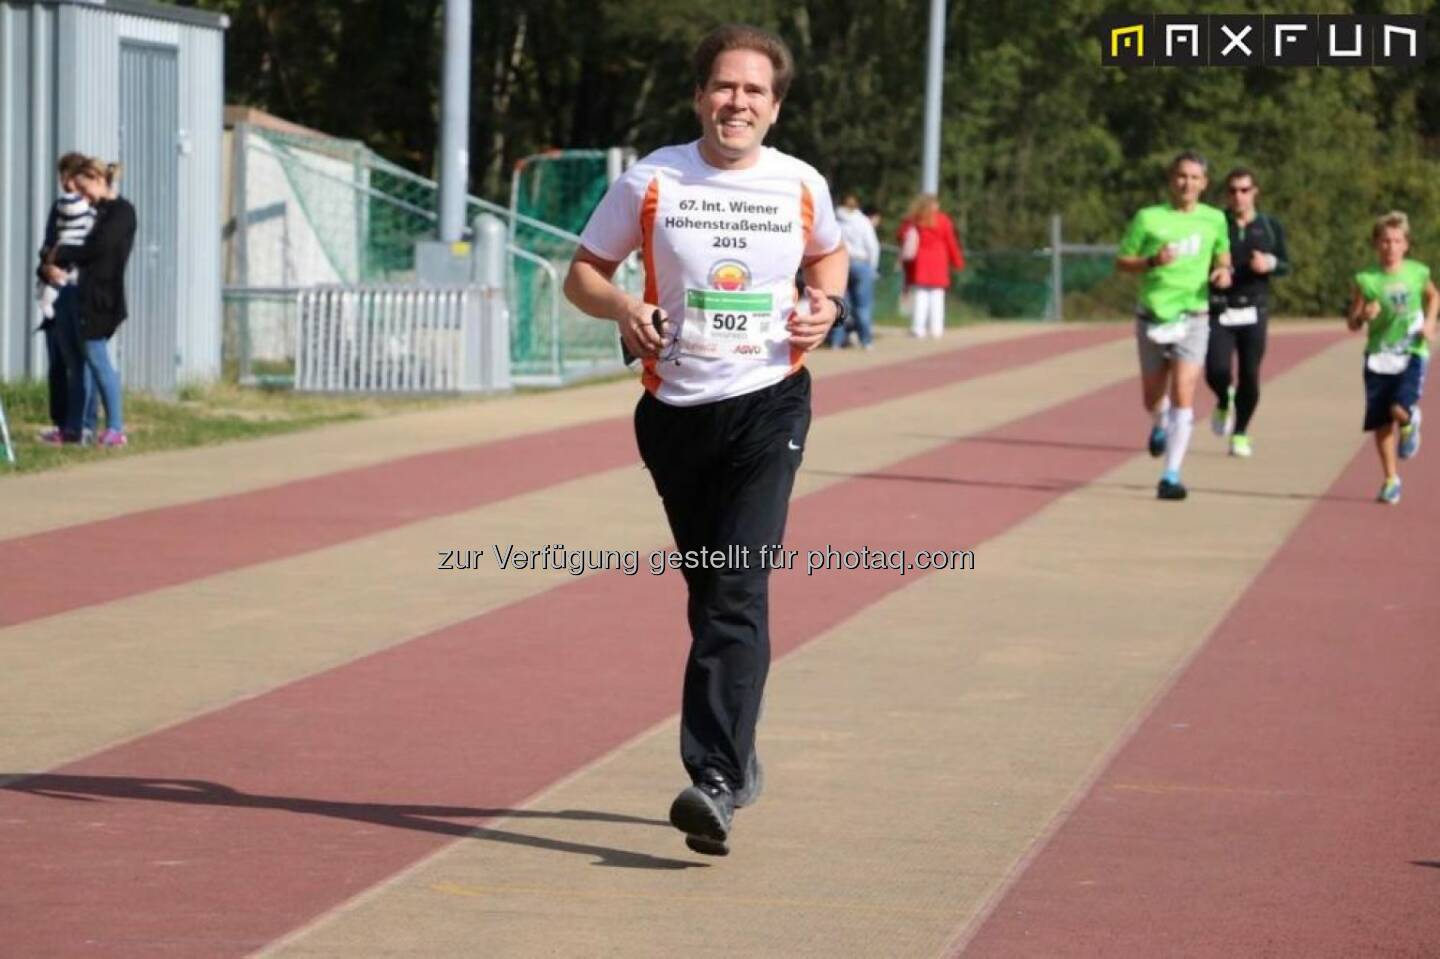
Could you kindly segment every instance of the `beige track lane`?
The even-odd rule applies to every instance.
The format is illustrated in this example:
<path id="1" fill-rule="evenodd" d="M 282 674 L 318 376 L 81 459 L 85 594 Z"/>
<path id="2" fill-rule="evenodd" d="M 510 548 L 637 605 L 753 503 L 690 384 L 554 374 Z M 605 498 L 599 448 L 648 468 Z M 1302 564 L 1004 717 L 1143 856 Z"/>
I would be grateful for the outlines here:
<path id="1" fill-rule="evenodd" d="M 384 463 L 393 459 L 519 436 L 628 414 L 636 399 L 637 384 L 628 379 L 545 393 L 477 400 L 433 410 L 378 418 L 279 436 L 202 448 L 123 456 L 105 462 L 105 452 L 96 450 L 96 462 L 73 468 L 11 478 L 0 476 L 0 540 L 150 509 L 254 490 L 336 471 Z M 905 361 L 937 351 L 1054 331 L 1056 327 L 1030 323 L 966 327 L 938 344 L 888 334 L 874 351 L 821 351 L 808 361 L 815 376 Z"/>
<path id="2" fill-rule="evenodd" d="M 1213 436 L 1197 434 L 1186 478 L 1197 492 L 1186 505 L 1153 500 L 1154 462 L 1140 455 L 977 550 L 977 571 L 920 579 L 777 664 L 773 670 L 761 740 L 770 780 L 762 803 L 740 815 L 733 854 L 723 861 L 689 855 L 668 826 L 570 816 L 568 810 L 661 820 L 679 777 L 673 719 L 542 795 L 498 828 L 563 843 L 610 848 L 623 867 L 626 852 L 707 864 L 684 872 L 596 866 L 590 856 L 479 838 L 459 842 L 277 944 L 267 954 L 289 957 L 394 956 L 661 956 L 870 957 L 935 956 L 974 917 L 1217 623 L 1358 447 L 1354 344 L 1340 344 L 1268 384 L 1256 434 L 1258 457 L 1248 462 L 1228 460 Z"/>
<path id="3" fill-rule="evenodd" d="M 456 515 L 440 517 L 317 551 L 0 630 L 0 773 L 43 769 L 334 666 L 566 582 L 568 574 L 500 571 L 493 566 L 491 544 L 538 547 L 555 542 L 573 548 L 652 550 L 669 544 L 668 531 L 647 474 L 637 467 L 609 471 Z M 796 493 L 802 494 L 840 480 L 842 472 L 874 469 L 938 445 L 947 437 L 978 431 L 1058 403 L 1131 373 L 1133 346 L 1111 343 L 904 398 L 817 419 Z M 487 550 L 479 572 L 438 572 L 437 550 L 474 547 Z"/>

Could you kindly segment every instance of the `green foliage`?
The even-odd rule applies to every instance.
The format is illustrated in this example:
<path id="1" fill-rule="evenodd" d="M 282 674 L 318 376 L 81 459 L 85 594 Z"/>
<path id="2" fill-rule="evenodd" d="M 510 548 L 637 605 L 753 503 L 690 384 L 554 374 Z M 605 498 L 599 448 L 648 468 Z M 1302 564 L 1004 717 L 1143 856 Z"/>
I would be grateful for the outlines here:
<path id="1" fill-rule="evenodd" d="M 1223 172 L 1239 162 L 1255 168 L 1263 189 L 1261 204 L 1287 226 L 1296 273 L 1276 287 L 1282 313 L 1333 313 L 1341 306 L 1350 274 L 1367 260 L 1369 220 L 1392 207 L 1411 213 L 1417 258 L 1440 265 L 1440 58 L 1421 70 L 1101 68 L 1094 24 L 1105 12 L 1163 12 L 1158 1 L 1026 0 L 1001 7 L 982 0 L 950 0 L 946 44 L 942 199 L 973 250 L 1029 250 L 1045 245 L 1049 214 L 1061 212 L 1072 242 L 1115 242 L 1135 209 L 1164 197 L 1163 166 L 1180 149 L 1198 149 L 1212 160 L 1212 202 L 1220 202 Z M 778 31 L 794 49 L 799 71 L 770 142 L 815 163 L 839 191 L 853 189 L 886 211 L 886 240 L 918 185 L 929 0 L 738 0 L 723 7 L 691 0 L 503 0 L 474 6 L 471 120 L 472 188 L 489 198 L 505 200 L 515 160 L 550 147 L 632 146 L 641 151 L 695 136 L 689 51 L 696 40 L 723 19 L 753 22 Z M 337 135 L 360 139 L 403 165 L 426 172 L 433 161 L 443 0 L 190 0 L 232 16 L 226 63 L 230 96 Z M 1353 12 L 1432 13 L 1417 0 L 1368 0 Z M 1249 0 L 1248 13 L 1295 12 L 1280 0 Z M 1305 12 L 1352 12 L 1341 0 L 1315 0 Z M 1195 12 L 1232 12 L 1235 4 L 1204 0 L 1186 5 Z"/>

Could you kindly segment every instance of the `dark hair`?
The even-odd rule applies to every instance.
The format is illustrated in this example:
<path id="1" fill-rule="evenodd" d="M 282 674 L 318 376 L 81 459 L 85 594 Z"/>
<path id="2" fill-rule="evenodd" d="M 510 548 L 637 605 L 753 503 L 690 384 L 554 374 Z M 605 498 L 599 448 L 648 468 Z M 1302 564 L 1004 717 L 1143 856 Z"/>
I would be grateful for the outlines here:
<path id="1" fill-rule="evenodd" d="M 57 173 L 61 178 L 68 179 L 74 176 L 85 164 L 88 159 L 86 155 L 74 151 L 63 154 L 57 161 Z"/>
<path id="2" fill-rule="evenodd" d="M 1247 167 L 1242 165 L 1235 167 L 1228 172 L 1224 181 L 1227 185 L 1240 178 L 1249 178 L 1256 187 L 1259 187 L 1258 179 L 1253 171 Z"/>
<path id="3" fill-rule="evenodd" d="M 1173 174 L 1183 162 L 1189 162 L 1197 164 L 1204 172 L 1208 172 L 1208 163 L 1202 155 L 1195 151 L 1191 150 L 1186 150 L 1176 155 L 1167 168 L 1167 174 Z"/>
<path id="4" fill-rule="evenodd" d="M 772 92 L 777 101 L 784 100 L 794 75 L 794 61 L 788 46 L 778 36 L 760 28 L 744 24 L 726 24 L 714 30 L 700 41 L 694 52 L 692 60 L 697 88 L 704 90 L 712 74 L 714 61 L 724 52 L 740 49 L 758 52 L 768 57 L 773 67 Z"/>

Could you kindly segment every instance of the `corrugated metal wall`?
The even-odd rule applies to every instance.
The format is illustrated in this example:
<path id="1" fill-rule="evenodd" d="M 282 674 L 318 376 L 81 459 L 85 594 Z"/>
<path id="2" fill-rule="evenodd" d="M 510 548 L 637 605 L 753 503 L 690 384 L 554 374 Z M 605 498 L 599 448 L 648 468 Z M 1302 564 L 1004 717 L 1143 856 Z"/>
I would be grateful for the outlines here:
<path id="1" fill-rule="evenodd" d="M 155 16 L 68 2 L 37 4 L 27 0 L 0 0 L 0 377 L 38 376 L 43 370 L 43 339 L 28 333 L 36 318 L 30 282 L 45 215 L 54 194 L 53 162 L 59 153 L 72 149 L 109 159 L 121 158 L 121 44 L 127 42 L 174 50 L 178 87 L 167 102 L 153 103 L 155 148 L 174 151 L 177 173 L 171 182 L 179 232 L 168 283 L 174 290 L 158 300 L 169 316 L 142 315 L 132 300 L 131 316 L 115 340 L 128 385 L 167 392 L 176 384 L 218 378 L 220 353 L 220 194 L 223 93 L 223 29 L 167 19 L 171 11 L 133 3 L 115 5 Z M 127 293 L 143 251 L 137 248 L 127 275 Z M 196 15 L 176 10 L 172 16 L 181 21 Z"/>
<path id="2" fill-rule="evenodd" d="M 24 225 L 28 217 L 20 185 L 23 166 L 13 158 L 18 133 L 15 115 L 19 92 L 26 86 L 18 80 L 28 69 L 27 44 L 22 40 L 27 20 L 6 4 L 0 3 L 0 377 L 16 375 L 17 366 L 23 362 L 25 332 L 14 328 L 11 321 L 23 303 L 21 279 L 14 274 L 14 265 L 19 259 L 18 250 L 26 235 Z M 17 342 L 21 358 L 17 363 Z"/>
<path id="3" fill-rule="evenodd" d="M 127 288 L 131 312 L 139 318 L 179 316 L 177 270 L 179 147 L 180 133 L 175 123 L 179 99 L 177 49 L 172 46 L 122 41 L 120 48 L 120 159 L 124 165 L 125 194 L 137 210 L 138 232 L 127 272 Z M 119 362 L 124 378 L 152 384 L 152 389 L 169 393 L 174 389 L 179 357 L 177 323 L 136 323 L 122 343 Z"/>
<path id="4" fill-rule="evenodd" d="M 53 156 L 54 133 L 47 86 L 53 74 L 53 11 L 0 2 L 0 375 L 12 378 L 38 374 L 43 368 L 43 340 L 29 332 L 38 319 L 33 302 L 33 273 L 35 253 L 43 233 L 44 218 L 53 195 L 53 179 L 37 168 L 37 157 Z M 44 91 L 38 99 L 29 94 L 37 85 Z"/>
<path id="5" fill-rule="evenodd" d="M 224 85 L 224 32 L 191 28 L 180 50 L 180 106 L 182 122 L 180 220 L 179 299 L 180 317 L 178 344 L 183 360 L 178 375 L 182 381 L 219 379 L 222 331 L 221 297 L 222 165 Z M 199 232 L 214 242 L 192 245 L 188 238 Z"/>

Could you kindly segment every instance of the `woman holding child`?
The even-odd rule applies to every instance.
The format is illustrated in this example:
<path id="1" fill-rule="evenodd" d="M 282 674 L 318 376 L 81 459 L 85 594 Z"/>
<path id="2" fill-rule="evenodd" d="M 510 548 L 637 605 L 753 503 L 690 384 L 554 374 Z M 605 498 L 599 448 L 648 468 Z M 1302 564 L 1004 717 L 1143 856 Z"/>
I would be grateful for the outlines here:
<path id="1" fill-rule="evenodd" d="M 80 442 L 87 421 L 94 422 L 96 390 L 106 409 L 107 428 L 96 438 L 101 447 L 125 446 L 120 379 L 108 353 L 108 341 L 128 315 L 123 278 L 138 226 L 134 207 L 117 192 L 119 164 L 108 164 L 91 157 L 73 175 L 74 188 L 95 208 L 94 225 L 82 245 L 57 245 L 49 263 L 41 268 L 41 279 L 50 284 L 63 284 L 69 269 L 79 268 L 79 284 L 72 306 L 56 309 L 56 325 L 67 370 L 66 422 L 62 425 L 60 442 Z"/>

